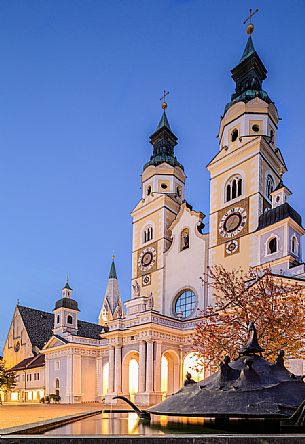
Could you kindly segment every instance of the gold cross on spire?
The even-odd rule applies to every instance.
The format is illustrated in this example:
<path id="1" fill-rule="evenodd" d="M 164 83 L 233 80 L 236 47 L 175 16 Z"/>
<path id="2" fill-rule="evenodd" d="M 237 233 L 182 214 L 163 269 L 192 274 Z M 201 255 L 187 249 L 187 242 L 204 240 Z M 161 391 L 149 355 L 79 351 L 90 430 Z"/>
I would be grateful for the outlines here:
<path id="1" fill-rule="evenodd" d="M 164 90 L 163 93 L 162 97 L 159 99 L 163 101 L 162 104 L 162 108 L 164 111 L 167 107 L 167 103 L 165 101 L 166 96 L 169 94 L 169 91 Z"/>
<path id="2" fill-rule="evenodd" d="M 246 30 L 249 35 L 251 35 L 252 34 L 254 30 L 254 26 L 252 22 L 252 17 L 259 11 L 258 8 L 253 12 L 253 11 L 250 7 L 250 13 L 248 17 L 244 20 L 243 24 L 246 24 L 249 20 L 249 25 L 248 25 Z"/>

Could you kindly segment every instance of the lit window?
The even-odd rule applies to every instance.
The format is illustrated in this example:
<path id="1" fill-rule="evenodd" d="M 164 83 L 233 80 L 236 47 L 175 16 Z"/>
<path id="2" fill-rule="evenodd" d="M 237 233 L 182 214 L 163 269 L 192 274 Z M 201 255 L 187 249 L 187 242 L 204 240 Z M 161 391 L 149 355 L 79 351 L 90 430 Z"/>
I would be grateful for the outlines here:
<path id="1" fill-rule="evenodd" d="M 237 140 L 239 133 L 237 129 L 233 129 L 233 131 L 231 133 L 231 142 L 235 142 Z"/>
<path id="2" fill-rule="evenodd" d="M 143 242 L 145 243 L 153 239 L 153 228 L 152 226 L 148 226 L 144 231 Z"/>
<path id="3" fill-rule="evenodd" d="M 275 237 L 271 238 L 268 242 L 268 254 L 272 254 L 277 252 L 277 239 L 278 238 Z"/>
<path id="4" fill-rule="evenodd" d="M 266 180 L 266 195 L 269 200 L 271 200 L 271 193 L 274 191 L 275 187 L 275 183 L 273 178 L 269 173 Z"/>
<path id="5" fill-rule="evenodd" d="M 236 198 L 242 195 L 243 189 L 242 179 L 240 175 L 236 175 L 232 177 L 231 177 L 227 183 L 226 186 L 226 202 L 227 202 Z"/>
<path id="6" fill-rule="evenodd" d="M 183 319 L 188 317 L 192 315 L 193 314 L 196 307 L 196 296 L 194 292 L 190 290 L 185 290 L 184 292 L 179 295 L 175 302 L 174 309 L 175 315 L 178 317 Z"/>

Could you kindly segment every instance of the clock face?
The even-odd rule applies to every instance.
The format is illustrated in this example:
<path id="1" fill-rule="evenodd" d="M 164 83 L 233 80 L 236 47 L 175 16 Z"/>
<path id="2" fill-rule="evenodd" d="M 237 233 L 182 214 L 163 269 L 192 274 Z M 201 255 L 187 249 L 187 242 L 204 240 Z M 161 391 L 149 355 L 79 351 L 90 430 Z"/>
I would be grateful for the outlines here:
<path id="1" fill-rule="evenodd" d="M 155 248 L 151 247 L 146 247 L 140 254 L 138 260 L 138 268 L 142 271 L 146 271 L 150 270 L 153 266 L 156 260 L 156 252 Z"/>
<path id="2" fill-rule="evenodd" d="M 226 253 L 229 255 L 234 254 L 238 249 L 239 245 L 237 240 L 232 240 L 227 244 L 226 245 Z"/>
<path id="3" fill-rule="evenodd" d="M 247 218 L 247 214 L 245 209 L 241 207 L 233 207 L 223 215 L 219 224 L 219 232 L 222 237 L 227 238 L 232 238 L 238 234 L 242 231 L 246 224 Z"/>

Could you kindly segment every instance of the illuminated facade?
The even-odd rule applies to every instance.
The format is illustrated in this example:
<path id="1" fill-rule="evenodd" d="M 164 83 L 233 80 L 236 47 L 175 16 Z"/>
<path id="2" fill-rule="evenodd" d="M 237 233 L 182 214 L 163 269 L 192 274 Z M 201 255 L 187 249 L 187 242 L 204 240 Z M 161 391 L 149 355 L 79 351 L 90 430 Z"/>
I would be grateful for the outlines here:
<path id="1" fill-rule="evenodd" d="M 41 394 L 59 393 L 63 402 L 69 403 L 99 401 L 112 402 L 115 395 L 123 394 L 141 405 L 153 404 L 181 388 L 187 370 L 197 379 L 202 379 L 204 375 L 193 372 L 195 358 L 191 338 L 199 312 L 214 301 L 202 279 L 209 265 L 221 264 L 228 269 L 268 264 L 276 274 L 296 279 L 305 279 L 305 270 L 302 258 L 302 237 L 304 233 L 300 216 L 289 204 L 290 192 L 281 179 L 287 168 L 277 144 L 278 114 L 273 102 L 262 88 L 267 71 L 255 50 L 250 36 L 240 62 L 231 72 L 237 87 L 224 111 L 219 130 L 219 150 L 207 167 L 210 173 L 210 200 L 209 233 L 204 231 L 204 214 L 194 210 L 185 198 L 186 177 L 183 166 L 175 156 L 176 137 L 170 126 L 163 102 L 163 114 L 155 132 L 151 136 L 152 154 L 142 171 L 142 194 L 132 213 L 133 222 L 131 296 L 122 304 L 114 261 L 112 262 L 103 304 L 96 325 L 79 320 L 79 307 L 67 282 L 52 314 L 17 306 L 4 350 L 5 359 L 9 365 L 17 368 L 27 364 L 26 359 L 38 355 L 42 364 L 43 384 L 34 389 Z M 12 397 L 21 396 L 17 392 L 34 392 L 20 383 Z M 302 361 L 295 361 L 293 370 L 298 374 L 303 374 Z"/>

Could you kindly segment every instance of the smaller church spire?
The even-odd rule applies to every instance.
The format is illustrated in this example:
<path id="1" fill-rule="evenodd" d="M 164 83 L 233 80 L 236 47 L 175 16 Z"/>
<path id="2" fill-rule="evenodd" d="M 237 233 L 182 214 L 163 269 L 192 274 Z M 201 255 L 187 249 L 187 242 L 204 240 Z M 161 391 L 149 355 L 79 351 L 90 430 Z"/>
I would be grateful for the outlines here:
<path id="1" fill-rule="evenodd" d="M 253 41 L 251 35 L 248 38 L 248 40 L 245 48 L 241 58 L 240 61 L 241 62 L 243 62 L 245 60 L 251 55 L 255 52 Z"/>
<path id="2" fill-rule="evenodd" d="M 183 170 L 184 170 L 183 166 L 178 161 L 174 153 L 174 149 L 177 144 L 177 138 L 171 129 L 166 113 L 167 103 L 163 101 L 162 106 L 163 112 L 160 120 L 155 132 L 154 132 L 150 138 L 150 142 L 153 147 L 153 152 L 151 156 L 149 161 L 144 166 L 144 170 L 149 166 L 157 166 L 163 163 L 167 163 L 174 167 L 179 166 Z M 169 93 L 164 90 L 164 93 L 160 100 L 163 100 Z"/>
<path id="3" fill-rule="evenodd" d="M 114 261 L 115 257 L 113 254 L 112 258 L 112 262 L 109 275 L 109 279 L 117 279 L 117 275 L 115 266 L 115 262 Z"/>
<path id="4" fill-rule="evenodd" d="M 113 320 L 124 317 L 123 305 L 121 300 L 116 269 L 114 260 L 115 258 L 113 254 L 109 275 L 108 281 L 103 303 L 98 320 L 100 325 L 104 325 Z"/>

